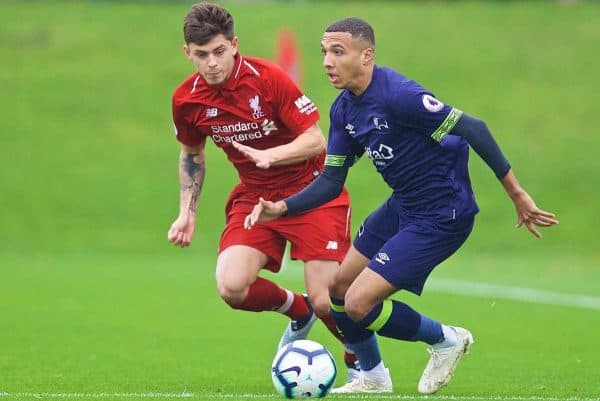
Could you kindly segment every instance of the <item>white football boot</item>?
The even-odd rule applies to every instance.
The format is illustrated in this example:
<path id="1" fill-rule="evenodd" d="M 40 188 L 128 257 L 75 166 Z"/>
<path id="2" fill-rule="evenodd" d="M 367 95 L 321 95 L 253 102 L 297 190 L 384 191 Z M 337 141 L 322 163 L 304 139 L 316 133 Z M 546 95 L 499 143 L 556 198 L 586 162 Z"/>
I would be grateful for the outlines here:
<path id="1" fill-rule="evenodd" d="M 332 389 L 330 393 L 335 394 L 364 393 L 393 393 L 393 387 L 389 373 L 389 369 L 385 368 L 387 376 L 384 381 L 376 381 L 368 377 L 360 371 L 357 377 L 353 380 L 340 387 Z"/>
<path id="2" fill-rule="evenodd" d="M 473 337 L 470 331 L 460 327 L 451 327 L 456 331 L 457 337 L 457 344 L 453 346 L 441 348 L 432 347 L 427 350 L 431 356 L 419 382 L 418 387 L 418 391 L 423 394 L 433 394 L 441 388 L 449 383 L 459 362 L 462 358 L 469 350 L 474 341 Z"/>
<path id="3" fill-rule="evenodd" d="M 278 349 L 280 349 L 286 345 L 294 341 L 299 340 L 303 340 L 307 338 L 310 331 L 314 323 L 318 319 L 311 306 L 307 296 L 303 295 L 304 299 L 305 299 L 310 311 L 310 318 L 301 326 L 299 326 L 299 322 L 294 320 L 290 320 L 280 340 L 278 345 Z"/>
<path id="4" fill-rule="evenodd" d="M 358 360 L 353 363 L 347 364 L 349 363 L 346 363 L 347 371 L 347 378 L 346 383 L 349 383 L 354 380 L 358 379 L 361 373 L 360 370 L 360 365 Z"/>

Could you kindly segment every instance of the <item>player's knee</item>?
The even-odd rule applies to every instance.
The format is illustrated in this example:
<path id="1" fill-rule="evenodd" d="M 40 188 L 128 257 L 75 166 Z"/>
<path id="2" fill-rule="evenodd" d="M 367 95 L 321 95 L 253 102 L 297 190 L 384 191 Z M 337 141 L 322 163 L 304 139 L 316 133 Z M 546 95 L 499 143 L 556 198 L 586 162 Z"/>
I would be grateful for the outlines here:
<path id="1" fill-rule="evenodd" d="M 310 301 L 312 306 L 315 313 L 320 319 L 324 319 L 329 315 L 330 309 L 329 297 L 325 293 L 323 295 L 311 298 Z"/>
<path id="2" fill-rule="evenodd" d="M 218 283 L 217 287 L 218 289 L 219 295 L 223 300 L 227 304 L 232 308 L 235 309 L 242 304 L 246 296 L 247 292 L 247 288 L 238 288 L 231 286 L 226 283 Z"/>
<path id="3" fill-rule="evenodd" d="M 363 301 L 358 297 L 353 295 L 352 293 L 348 293 L 345 298 L 344 307 L 345 311 L 349 318 L 356 322 L 363 320 L 371 309 L 368 304 Z"/>
<path id="4" fill-rule="evenodd" d="M 350 284 L 345 282 L 339 271 L 334 274 L 330 280 L 328 287 L 329 291 L 329 295 L 334 298 L 340 299 L 344 299 Z"/>

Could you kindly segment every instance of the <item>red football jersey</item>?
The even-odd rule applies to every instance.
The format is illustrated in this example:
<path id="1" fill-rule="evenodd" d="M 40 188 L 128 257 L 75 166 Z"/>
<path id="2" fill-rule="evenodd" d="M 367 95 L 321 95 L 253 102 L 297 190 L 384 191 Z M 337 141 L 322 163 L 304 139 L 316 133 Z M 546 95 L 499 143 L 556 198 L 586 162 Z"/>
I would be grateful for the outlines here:
<path id="1" fill-rule="evenodd" d="M 311 159 L 296 164 L 276 166 L 268 169 L 259 169 L 231 145 L 232 141 L 259 149 L 265 149 L 289 143 L 319 120 L 319 113 L 314 103 L 301 92 L 289 76 L 278 66 L 266 60 L 238 55 L 231 76 L 224 84 L 210 87 L 199 73 L 195 73 L 176 88 L 173 96 L 172 109 L 177 138 L 182 143 L 189 146 L 198 145 L 210 137 L 217 146 L 223 149 L 238 171 L 241 182 L 247 185 L 265 188 L 274 188 L 309 183 L 322 168 L 325 153 Z"/>

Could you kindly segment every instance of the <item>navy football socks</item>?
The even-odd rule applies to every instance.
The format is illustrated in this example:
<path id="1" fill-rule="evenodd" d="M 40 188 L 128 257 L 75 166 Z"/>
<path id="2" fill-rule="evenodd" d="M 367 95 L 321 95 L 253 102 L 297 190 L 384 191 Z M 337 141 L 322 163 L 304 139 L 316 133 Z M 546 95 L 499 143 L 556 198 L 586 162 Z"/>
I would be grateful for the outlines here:
<path id="1" fill-rule="evenodd" d="M 441 324 L 417 312 L 409 306 L 399 301 L 389 299 L 375 306 L 359 324 L 363 327 L 375 331 L 380 335 L 407 341 L 420 341 L 430 344 L 435 344 L 444 339 Z"/>

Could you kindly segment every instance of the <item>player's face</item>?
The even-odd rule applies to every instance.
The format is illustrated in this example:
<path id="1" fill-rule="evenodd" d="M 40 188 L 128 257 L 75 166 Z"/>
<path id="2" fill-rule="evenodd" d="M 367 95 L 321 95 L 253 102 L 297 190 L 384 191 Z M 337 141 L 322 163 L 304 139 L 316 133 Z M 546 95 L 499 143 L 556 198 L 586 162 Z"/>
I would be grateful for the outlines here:
<path id="1" fill-rule="evenodd" d="M 335 87 L 339 89 L 347 89 L 358 95 L 366 89 L 367 81 L 365 81 L 366 73 L 372 60 L 372 49 L 364 47 L 364 42 L 359 40 L 353 39 L 351 34 L 347 32 L 325 32 L 321 44 L 321 49 L 323 56 L 323 65 L 330 82 Z"/>
<path id="2" fill-rule="evenodd" d="M 233 71 L 235 60 L 234 56 L 237 54 L 237 46 L 238 40 L 236 36 L 230 41 L 224 35 L 220 34 L 204 45 L 198 45 L 194 43 L 189 43 L 184 46 L 184 50 L 187 57 L 196 67 L 198 71 L 205 79 L 209 85 L 218 85 L 224 83 L 229 77 Z"/>

